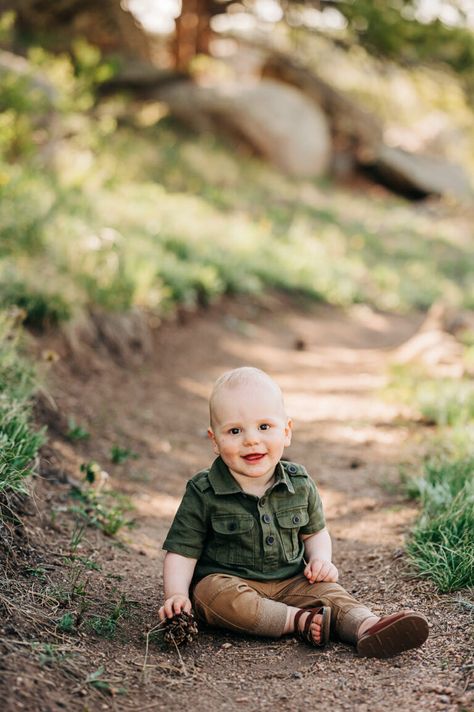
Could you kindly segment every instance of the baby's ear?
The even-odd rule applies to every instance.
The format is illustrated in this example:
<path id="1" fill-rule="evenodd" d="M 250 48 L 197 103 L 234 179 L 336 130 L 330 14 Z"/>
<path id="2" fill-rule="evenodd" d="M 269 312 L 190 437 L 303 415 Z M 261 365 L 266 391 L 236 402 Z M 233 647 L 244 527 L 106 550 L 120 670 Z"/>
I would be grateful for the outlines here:
<path id="1" fill-rule="evenodd" d="M 287 422 L 285 429 L 285 447 L 288 447 L 291 443 L 292 433 L 293 423 L 291 419 L 288 419 Z"/>
<path id="2" fill-rule="evenodd" d="M 212 441 L 213 445 L 214 452 L 217 454 L 220 454 L 216 439 L 213 430 L 209 427 L 207 431 L 208 438 Z"/>

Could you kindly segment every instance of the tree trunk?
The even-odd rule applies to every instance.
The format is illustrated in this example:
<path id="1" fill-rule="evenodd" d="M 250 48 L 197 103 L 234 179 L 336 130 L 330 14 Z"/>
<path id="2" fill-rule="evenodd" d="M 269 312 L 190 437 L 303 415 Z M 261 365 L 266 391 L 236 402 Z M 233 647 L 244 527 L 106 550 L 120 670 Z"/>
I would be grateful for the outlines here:
<path id="1" fill-rule="evenodd" d="M 174 56 L 175 68 L 179 70 L 185 70 L 194 56 L 198 53 L 209 54 L 209 43 L 211 35 L 210 22 L 209 3 L 205 0 L 182 0 L 182 10 L 180 15 L 176 21 L 176 31 L 174 47 Z"/>

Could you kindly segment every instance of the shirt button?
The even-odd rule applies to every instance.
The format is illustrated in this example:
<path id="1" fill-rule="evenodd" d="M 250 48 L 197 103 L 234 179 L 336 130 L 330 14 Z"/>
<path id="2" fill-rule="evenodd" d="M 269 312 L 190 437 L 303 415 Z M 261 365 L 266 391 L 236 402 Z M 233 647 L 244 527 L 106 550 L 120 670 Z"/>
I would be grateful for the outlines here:
<path id="1" fill-rule="evenodd" d="M 264 514 L 262 518 L 265 523 L 267 523 L 267 524 L 271 522 L 271 518 L 270 515 L 266 514 Z"/>
<path id="2" fill-rule="evenodd" d="M 264 505 L 266 501 L 266 499 L 265 498 L 261 498 L 259 502 L 259 506 L 264 506 Z"/>
<path id="3" fill-rule="evenodd" d="M 293 523 L 298 524 L 300 521 L 300 517 L 298 515 L 294 515 L 292 519 Z"/>
<path id="4" fill-rule="evenodd" d="M 266 537 L 266 543 L 269 545 L 273 545 L 274 541 L 275 543 L 275 539 L 274 537 L 270 535 L 271 536 Z"/>
<path id="5" fill-rule="evenodd" d="M 287 467 L 287 469 L 288 473 L 292 474 L 296 474 L 297 472 L 297 467 L 293 464 L 289 464 Z"/>

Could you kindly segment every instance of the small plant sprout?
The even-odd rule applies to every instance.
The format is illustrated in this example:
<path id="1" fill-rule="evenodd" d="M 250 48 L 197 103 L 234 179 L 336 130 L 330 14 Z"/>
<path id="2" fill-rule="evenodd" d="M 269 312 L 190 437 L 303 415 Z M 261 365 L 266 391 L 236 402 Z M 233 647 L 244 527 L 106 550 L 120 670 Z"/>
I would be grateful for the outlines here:
<path id="1" fill-rule="evenodd" d="M 112 463 L 117 464 L 121 464 L 129 459 L 138 459 L 139 455 L 131 449 L 114 444 L 111 448 L 110 453 L 110 459 Z"/>
<path id="2" fill-rule="evenodd" d="M 58 630 L 64 633 L 71 633 L 75 628 L 75 621 L 74 617 L 72 613 L 66 613 L 58 620 L 57 625 Z"/>
<path id="3" fill-rule="evenodd" d="M 96 689 L 111 695 L 113 694 L 113 689 L 108 681 L 103 679 L 102 676 L 104 673 L 104 667 L 102 666 L 96 670 L 88 675 L 86 679 L 86 683 L 89 684 Z"/>
<path id="4" fill-rule="evenodd" d="M 101 469 L 99 464 L 93 461 L 86 463 L 82 463 L 80 466 L 80 470 L 84 475 L 84 479 L 90 484 L 94 484 L 97 477 L 100 473 Z"/>
<path id="5" fill-rule="evenodd" d="M 74 418 L 68 418 L 68 429 L 66 435 L 67 438 L 72 441 L 79 441 L 88 439 L 90 437 L 90 433 L 84 428 L 81 425 L 77 424 Z"/>
<path id="6" fill-rule="evenodd" d="M 84 536 L 85 532 L 86 525 L 84 523 L 76 522 L 71 535 L 70 542 L 70 551 L 73 555 L 80 546 L 81 543 Z"/>

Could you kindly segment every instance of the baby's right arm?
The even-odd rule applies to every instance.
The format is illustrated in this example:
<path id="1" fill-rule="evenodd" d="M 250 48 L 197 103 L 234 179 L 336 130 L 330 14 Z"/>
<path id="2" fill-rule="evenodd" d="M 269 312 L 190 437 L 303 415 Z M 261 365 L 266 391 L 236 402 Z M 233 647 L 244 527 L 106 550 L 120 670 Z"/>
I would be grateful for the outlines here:
<path id="1" fill-rule="evenodd" d="M 197 559 L 190 558 L 171 552 L 167 552 L 164 562 L 163 571 L 165 601 L 163 606 L 159 610 L 159 615 L 160 619 L 171 618 L 182 611 L 189 613 L 191 612 L 191 602 L 189 596 L 189 590 L 197 560 Z"/>

